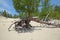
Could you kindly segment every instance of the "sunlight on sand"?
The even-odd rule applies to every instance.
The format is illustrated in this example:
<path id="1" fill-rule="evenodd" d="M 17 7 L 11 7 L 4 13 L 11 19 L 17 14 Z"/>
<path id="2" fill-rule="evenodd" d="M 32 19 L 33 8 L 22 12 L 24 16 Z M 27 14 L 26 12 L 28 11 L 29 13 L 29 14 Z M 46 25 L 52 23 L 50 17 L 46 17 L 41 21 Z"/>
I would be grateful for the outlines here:
<path id="1" fill-rule="evenodd" d="M 15 19 L 8 18 L 2 17 L 0 17 L 0 40 L 60 40 L 60 28 L 39 28 L 42 30 L 35 30 L 32 32 L 20 33 L 15 32 L 17 31 L 10 31 L 9 33 L 8 28 L 11 24 L 12 24 Z M 36 25 L 36 24 L 35 23 L 35 25 Z"/>

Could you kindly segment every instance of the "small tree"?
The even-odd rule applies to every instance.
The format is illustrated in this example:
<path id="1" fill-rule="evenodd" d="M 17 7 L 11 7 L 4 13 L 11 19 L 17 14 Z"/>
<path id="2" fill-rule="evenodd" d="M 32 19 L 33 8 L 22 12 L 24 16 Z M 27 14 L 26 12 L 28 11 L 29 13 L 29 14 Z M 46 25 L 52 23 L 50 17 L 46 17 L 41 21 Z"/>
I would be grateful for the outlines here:
<path id="1" fill-rule="evenodd" d="M 12 18 L 12 15 L 7 12 L 6 11 L 6 10 L 2 11 L 1 10 L 1 15 L 5 17 Z"/>
<path id="2" fill-rule="evenodd" d="M 18 15 L 14 14 L 13 18 L 18 18 Z"/>
<path id="3" fill-rule="evenodd" d="M 31 19 L 29 19 L 31 15 L 31 13 L 37 12 L 38 11 L 39 3 L 40 5 L 40 0 L 13 0 L 13 3 L 14 7 L 18 13 L 22 12 L 27 14 L 27 18 L 28 16 L 27 21 L 27 26 L 29 24 L 29 20 Z"/>
<path id="4" fill-rule="evenodd" d="M 24 12 L 27 13 L 27 17 L 30 16 L 31 13 L 38 11 L 38 7 L 40 2 L 40 0 L 13 0 L 14 7 L 16 10 L 16 11 L 20 13 L 20 12 Z"/>
<path id="5" fill-rule="evenodd" d="M 48 13 L 50 9 L 50 0 L 42 0 L 42 5 L 41 3 L 42 7 L 41 12 L 40 11 L 39 17 L 40 19 L 45 18 Z"/>
<path id="6" fill-rule="evenodd" d="M 7 13 L 5 9 L 2 13 L 2 17 L 3 16 L 7 17 Z"/>

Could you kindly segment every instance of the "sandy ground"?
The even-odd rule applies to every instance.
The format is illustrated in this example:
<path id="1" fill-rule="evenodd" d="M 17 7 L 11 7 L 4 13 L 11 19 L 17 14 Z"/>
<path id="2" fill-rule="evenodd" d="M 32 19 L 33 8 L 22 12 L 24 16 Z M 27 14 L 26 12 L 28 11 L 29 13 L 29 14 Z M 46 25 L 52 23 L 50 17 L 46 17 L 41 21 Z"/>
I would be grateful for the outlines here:
<path id="1" fill-rule="evenodd" d="M 31 32 L 22 33 L 18 33 L 15 31 L 10 31 L 9 33 L 8 28 L 11 24 L 12 24 L 14 19 L 8 18 L 0 17 L 0 40 L 60 40 L 60 28 L 39 28 L 42 30 L 35 30 Z M 35 23 L 35 25 L 36 25 L 36 24 Z"/>

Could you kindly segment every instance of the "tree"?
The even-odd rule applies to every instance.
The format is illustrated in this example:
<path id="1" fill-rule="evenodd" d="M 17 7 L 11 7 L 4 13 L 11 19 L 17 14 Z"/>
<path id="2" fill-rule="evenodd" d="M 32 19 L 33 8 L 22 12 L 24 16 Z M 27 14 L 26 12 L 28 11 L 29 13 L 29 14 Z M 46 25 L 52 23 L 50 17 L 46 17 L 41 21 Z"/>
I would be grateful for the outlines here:
<path id="1" fill-rule="evenodd" d="M 24 12 L 27 13 L 27 17 L 30 16 L 31 13 L 38 11 L 38 7 L 40 2 L 40 0 L 13 0 L 14 7 L 16 10 L 16 11 L 20 13 L 20 12 Z"/>
<path id="2" fill-rule="evenodd" d="M 40 13 L 39 16 L 40 19 L 45 18 L 49 11 L 50 5 L 50 0 L 42 0 L 42 8 Z"/>
<path id="3" fill-rule="evenodd" d="M 60 7 L 58 6 L 51 6 L 50 9 L 50 13 L 49 18 L 56 19 L 60 19 Z"/>
<path id="4" fill-rule="evenodd" d="M 18 16 L 21 18 L 21 19 L 26 18 L 26 13 L 21 12 Z"/>
<path id="5" fill-rule="evenodd" d="M 0 12 L 0 16 L 2 14 L 1 10 Z"/>
<path id="6" fill-rule="evenodd" d="M 17 18 L 18 16 L 19 15 L 14 14 L 13 18 Z"/>
<path id="7" fill-rule="evenodd" d="M 5 9 L 2 13 L 2 17 L 3 16 L 7 17 L 7 13 Z"/>
<path id="8" fill-rule="evenodd" d="M 60 13 L 60 6 L 55 6 L 55 11 Z"/>
<path id="9" fill-rule="evenodd" d="M 55 19 L 60 19 L 60 6 L 55 6 L 54 11 L 55 15 Z"/>
<path id="10" fill-rule="evenodd" d="M 7 12 L 6 11 L 6 10 L 2 11 L 1 10 L 1 15 L 5 17 L 12 18 L 12 15 Z"/>
<path id="11" fill-rule="evenodd" d="M 27 13 L 27 25 L 29 24 L 29 20 L 31 19 L 29 19 L 31 15 L 31 13 L 37 12 L 38 11 L 38 7 L 40 3 L 40 0 L 13 0 L 13 3 L 14 7 L 18 13 L 23 12 L 23 13 Z"/>

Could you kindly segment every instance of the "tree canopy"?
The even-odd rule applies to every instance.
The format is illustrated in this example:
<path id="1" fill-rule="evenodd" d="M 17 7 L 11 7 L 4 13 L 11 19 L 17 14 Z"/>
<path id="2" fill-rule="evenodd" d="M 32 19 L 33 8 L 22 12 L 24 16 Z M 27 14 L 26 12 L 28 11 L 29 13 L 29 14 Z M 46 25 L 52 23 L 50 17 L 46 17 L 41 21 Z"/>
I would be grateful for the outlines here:
<path id="1" fill-rule="evenodd" d="M 16 11 L 20 13 L 20 12 L 24 12 L 27 13 L 27 16 L 30 16 L 31 13 L 38 11 L 38 7 L 40 2 L 40 0 L 13 0 L 13 4 L 15 9 L 16 9 Z"/>

